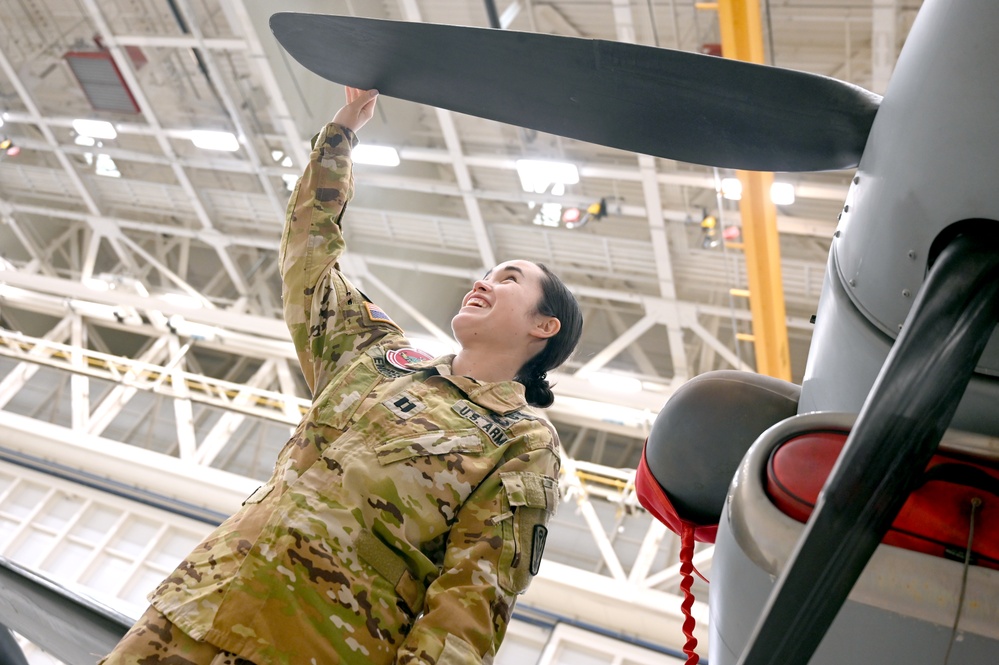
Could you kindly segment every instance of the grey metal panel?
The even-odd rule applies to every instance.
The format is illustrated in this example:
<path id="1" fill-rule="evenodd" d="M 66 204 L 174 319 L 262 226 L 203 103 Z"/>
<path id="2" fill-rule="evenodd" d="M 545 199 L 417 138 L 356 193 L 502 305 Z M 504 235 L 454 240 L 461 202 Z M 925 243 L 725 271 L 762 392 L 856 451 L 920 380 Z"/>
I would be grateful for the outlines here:
<path id="1" fill-rule="evenodd" d="M 802 414 L 820 410 L 859 413 L 894 341 L 875 326 L 863 312 L 857 309 L 840 277 L 842 271 L 837 264 L 842 261 L 843 245 L 838 239 L 833 245 L 816 316 L 816 321 L 804 376 L 798 412 Z M 972 379 L 951 424 L 951 428 L 999 436 L 999 411 L 994 406 L 999 400 L 999 383 L 994 378 L 977 373 Z M 984 354 L 998 341 L 994 336 Z"/>
<path id="2" fill-rule="evenodd" d="M 0 622 L 69 665 L 90 665 L 113 648 L 132 624 L 134 620 L 86 596 L 78 594 L 47 578 L 0 556 Z"/>
<path id="3" fill-rule="evenodd" d="M 716 541 L 710 588 L 712 665 L 735 663 L 760 617 L 775 580 L 789 560 L 805 527 L 777 510 L 768 499 L 762 486 L 767 460 L 774 447 L 794 435 L 809 431 L 849 430 L 855 418 L 851 414 L 815 413 L 790 418 L 766 431 L 747 453 L 731 486 Z M 814 665 L 830 665 L 849 662 L 877 662 L 925 665 L 942 663 L 956 609 L 963 568 L 959 563 L 883 545 L 875 553 L 810 663 Z M 974 566 L 969 569 L 960 632 L 953 651 L 954 662 L 986 665 L 999 659 L 999 626 L 994 599 L 999 580 L 997 571 Z M 994 454 L 988 438 L 980 437 L 963 450 Z M 948 432 L 941 447 L 950 447 L 949 439 L 960 440 L 964 435 Z"/>
<path id="4" fill-rule="evenodd" d="M 999 3 L 980 0 L 963 2 L 926 2 L 909 36 L 872 129 L 841 223 L 839 271 L 850 295 L 875 325 L 894 337 L 907 314 L 924 277 L 932 243 L 945 228 L 961 220 L 978 219 L 999 220 L 999 192 L 994 181 L 999 165 L 999 133 L 996 129 L 994 109 L 999 108 L 999 70 L 993 64 L 999 56 L 996 28 L 999 24 Z M 979 364 L 999 370 L 999 355 L 993 346 Z"/>
<path id="5" fill-rule="evenodd" d="M 841 665 L 845 663 L 872 663 L 918 665 L 939 665 L 943 660 L 950 634 L 949 628 L 847 600 L 809 665 Z M 712 582 L 710 586 L 711 630 L 709 662 L 713 665 L 734 665 L 752 631 L 773 586 L 773 578 L 750 560 L 735 541 L 728 520 L 723 519 L 719 529 L 712 569 Z M 951 662 L 967 665 L 994 665 L 999 657 L 999 641 L 961 631 L 953 647 Z"/>

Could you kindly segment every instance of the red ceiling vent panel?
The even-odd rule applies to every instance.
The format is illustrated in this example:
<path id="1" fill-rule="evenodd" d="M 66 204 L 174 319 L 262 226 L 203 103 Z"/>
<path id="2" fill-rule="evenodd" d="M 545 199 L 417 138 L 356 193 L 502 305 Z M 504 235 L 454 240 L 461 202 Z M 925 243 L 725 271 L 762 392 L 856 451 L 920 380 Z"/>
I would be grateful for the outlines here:
<path id="1" fill-rule="evenodd" d="M 105 51 L 71 51 L 64 56 L 92 106 L 96 110 L 112 111 L 124 113 L 139 113 L 140 109 L 109 52 Z"/>

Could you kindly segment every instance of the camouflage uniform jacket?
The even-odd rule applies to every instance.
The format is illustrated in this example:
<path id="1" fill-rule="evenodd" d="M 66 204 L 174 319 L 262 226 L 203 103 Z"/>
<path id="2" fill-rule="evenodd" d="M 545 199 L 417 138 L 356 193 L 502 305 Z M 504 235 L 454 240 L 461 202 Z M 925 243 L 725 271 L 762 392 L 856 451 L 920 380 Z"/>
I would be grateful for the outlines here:
<path id="1" fill-rule="evenodd" d="M 350 131 L 330 123 L 317 137 L 308 166 L 291 199 L 279 260 L 285 285 L 285 316 L 315 400 L 278 459 L 273 476 L 209 537 L 150 595 L 150 602 L 186 633 L 259 664 L 328 665 L 337 663 L 470 664 L 490 662 L 505 632 L 516 597 L 536 574 L 549 517 L 557 506 L 558 441 L 551 426 L 527 409 L 522 386 L 517 382 L 483 383 L 450 373 L 451 356 L 400 368 L 409 343 L 400 329 L 339 273 L 337 259 L 344 247 L 339 223 L 352 192 L 350 149 L 356 140 Z"/>

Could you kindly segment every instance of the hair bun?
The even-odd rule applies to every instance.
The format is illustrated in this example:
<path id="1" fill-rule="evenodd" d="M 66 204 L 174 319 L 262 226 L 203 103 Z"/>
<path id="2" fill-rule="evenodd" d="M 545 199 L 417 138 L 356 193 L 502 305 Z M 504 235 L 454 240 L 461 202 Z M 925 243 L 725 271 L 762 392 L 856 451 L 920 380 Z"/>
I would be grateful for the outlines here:
<path id="1" fill-rule="evenodd" d="M 525 386 L 525 396 L 528 403 L 533 406 L 541 408 L 548 408 L 554 401 L 554 395 L 546 378 L 546 374 L 531 378 L 523 382 Z"/>

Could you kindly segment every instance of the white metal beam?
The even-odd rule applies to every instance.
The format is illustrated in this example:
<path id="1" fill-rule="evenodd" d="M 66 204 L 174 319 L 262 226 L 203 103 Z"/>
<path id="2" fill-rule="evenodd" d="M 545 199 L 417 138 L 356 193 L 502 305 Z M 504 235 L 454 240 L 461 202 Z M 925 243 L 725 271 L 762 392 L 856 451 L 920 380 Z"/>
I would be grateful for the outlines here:
<path id="1" fill-rule="evenodd" d="M 660 295 L 667 301 L 676 301 L 675 278 L 667 235 L 655 159 L 648 155 L 637 155 L 652 246 L 659 282 Z M 673 367 L 674 386 L 687 380 L 690 372 L 677 312 L 674 307 L 661 321 L 666 327 L 669 351 Z M 626 43 L 636 43 L 636 34 L 630 0 L 611 0 L 618 41 Z"/>
<path id="2" fill-rule="evenodd" d="M 140 390 L 133 384 L 137 379 L 143 365 L 147 364 L 156 365 L 165 359 L 170 338 L 167 334 L 155 339 L 150 347 L 143 352 L 137 359 L 141 364 L 128 368 L 121 378 L 119 383 L 113 387 L 106 397 L 95 407 L 91 415 L 89 426 L 87 430 L 89 434 L 100 435 L 114 420 L 121 412 L 123 408 L 128 402 Z"/>
<path id="3" fill-rule="evenodd" d="M 162 125 L 154 111 L 154 107 L 146 97 L 141 84 L 135 74 L 130 60 L 119 44 L 96 0 L 82 0 L 102 39 L 121 75 L 127 84 L 143 116 L 155 131 L 154 135 L 162 152 L 170 158 L 173 174 L 187 195 L 203 228 L 207 230 L 214 230 L 214 225 L 187 173 L 176 159 L 176 154 L 167 137 L 162 131 Z M 224 244 L 213 244 L 220 260 L 235 289 L 242 295 L 248 290 L 241 272 L 229 256 Z"/>
<path id="4" fill-rule="evenodd" d="M 31 379 L 41 367 L 29 360 L 21 362 L 0 381 L 0 410 L 4 407 Z M 62 342 L 70 337 L 74 315 L 69 313 L 61 319 L 44 335 L 43 340 L 49 342 Z M 50 355 L 53 351 L 49 348 L 42 346 L 36 346 L 29 351 L 29 355 L 40 357 Z"/>
<path id="5" fill-rule="evenodd" d="M 87 345 L 86 332 L 82 316 L 77 314 L 72 316 L 71 347 L 70 362 L 77 370 L 71 376 L 71 420 L 73 429 L 79 431 L 86 431 L 90 412 L 89 379 L 82 371 L 84 362 L 83 350 Z"/>
<path id="6" fill-rule="evenodd" d="M 184 358 L 189 350 L 189 343 L 182 346 L 176 335 L 169 335 L 168 340 L 168 348 L 171 358 L 167 365 L 170 369 L 169 378 L 173 391 L 173 404 L 178 447 L 178 456 L 183 460 L 195 460 L 197 445 L 194 426 L 193 409 L 187 382 Z"/>
<path id="7" fill-rule="evenodd" d="M 490 269 L 496 265 L 496 257 L 489 238 L 484 219 L 475 194 L 470 172 L 463 153 L 460 139 L 457 132 L 452 114 L 447 110 L 436 108 L 434 110 L 442 131 L 449 156 L 458 184 L 458 188 L 471 224 L 484 269 Z M 422 22 L 421 12 L 415 0 L 399 0 L 400 10 L 407 21 Z"/>
<path id="8" fill-rule="evenodd" d="M 229 442 L 232 436 L 245 420 L 245 415 L 234 412 L 225 412 L 205 437 L 198 449 L 194 459 L 204 465 L 211 465 Z M 260 389 L 270 385 L 275 374 L 275 365 L 277 361 L 269 360 L 262 364 L 250 379 L 245 382 L 245 390 L 240 390 L 232 400 L 234 405 L 243 406 L 249 405 L 254 398 L 253 389 Z M 285 413 L 297 420 L 301 417 L 299 413 L 288 409 L 284 409 Z M 286 404 L 294 404 L 290 400 Z"/>
<path id="9" fill-rule="evenodd" d="M 575 372 L 576 376 L 583 378 L 599 370 L 626 348 L 636 341 L 655 324 L 660 323 L 652 314 L 646 314 L 628 329 L 596 354 Z"/>

